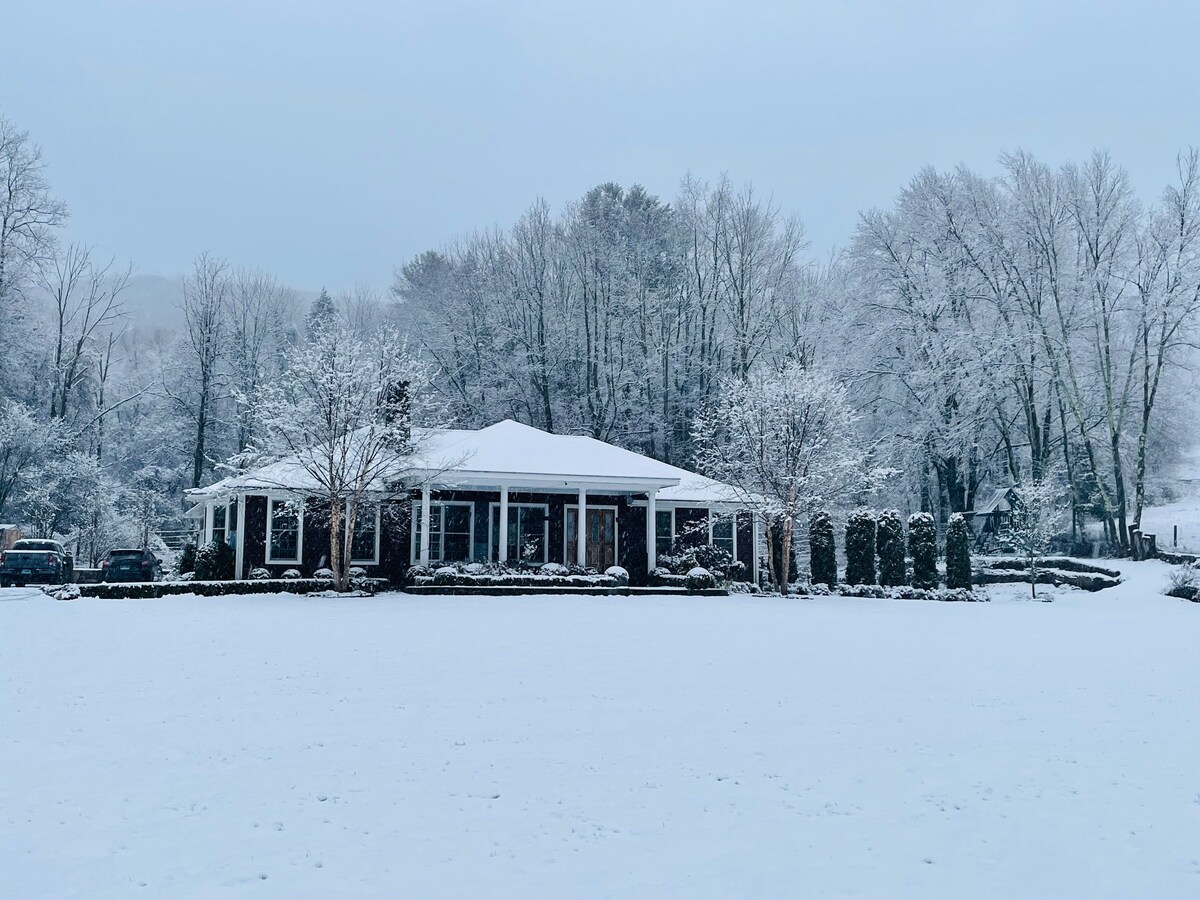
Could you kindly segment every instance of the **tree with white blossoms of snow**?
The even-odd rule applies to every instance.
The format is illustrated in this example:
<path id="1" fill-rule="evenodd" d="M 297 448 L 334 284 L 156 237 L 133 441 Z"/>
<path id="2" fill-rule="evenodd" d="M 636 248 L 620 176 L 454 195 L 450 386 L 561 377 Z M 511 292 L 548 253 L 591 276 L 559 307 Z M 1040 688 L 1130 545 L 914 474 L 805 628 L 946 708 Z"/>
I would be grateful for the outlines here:
<path id="1" fill-rule="evenodd" d="M 279 461 L 303 475 L 308 484 L 304 493 L 327 505 L 329 524 L 329 568 L 333 571 L 336 590 L 346 590 L 349 583 L 349 553 L 346 547 L 347 537 L 353 535 L 359 511 L 367 499 L 377 500 L 393 488 L 406 472 L 414 448 L 412 428 L 414 406 L 423 404 L 428 380 L 427 370 L 398 333 L 386 328 L 369 337 L 357 336 L 338 320 L 312 334 L 308 343 L 295 348 L 285 371 L 253 398 L 239 398 L 254 410 L 257 434 L 252 449 L 238 457 L 239 462 L 259 464 Z"/>
<path id="2" fill-rule="evenodd" d="M 776 370 L 762 368 L 745 379 L 730 376 L 722 380 L 717 396 L 698 416 L 693 427 L 699 471 L 734 488 L 730 499 L 762 515 L 769 522 L 779 522 L 781 529 L 767 528 L 771 576 L 781 593 L 787 594 L 790 578 L 789 563 L 796 524 L 817 509 L 845 498 L 851 492 L 867 488 L 885 472 L 868 468 L 868 450 L 857 433 L 855 416 L 843 385 L 826 373 L 791 362 Z M 774 547 L 777 533 L 781 547 Z"/>
<path id="3" fill-rule="evenodd" d="M 1016 488 L 1016 499 L 1012 506 L 1009 522 L 1003 535 L 1027 561 L 1032 598 L 1036 599 L 1037 558 L 1048 552 L 1052 540 L 1063 528 L 1066 522 L 1069 503 L 1066 487 L 1056 472 L 1052 471 L 1037 479 L 1031 478 Z"/>

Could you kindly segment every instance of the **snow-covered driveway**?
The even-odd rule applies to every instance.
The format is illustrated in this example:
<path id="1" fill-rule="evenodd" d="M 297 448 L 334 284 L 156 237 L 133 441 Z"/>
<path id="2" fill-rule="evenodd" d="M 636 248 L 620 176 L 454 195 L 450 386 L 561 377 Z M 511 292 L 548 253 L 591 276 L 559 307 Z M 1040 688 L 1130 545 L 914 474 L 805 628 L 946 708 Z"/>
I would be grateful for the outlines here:
<path id="1" fill-rule="evenodd" d="M 1063 595 L 1050 603 L 947 604 L 842 599 L 650 598 L 410 598 L 394 594 L 360 601 L 262 597 L 54 603 L 32 591 L 0 591 L 0 886 L 11 897 L 797 897 L 1200 897 L 1200 607 L 1154 594 L 1166 568 L 1146 563 L 1132 582 L 1108 593 Z"/>

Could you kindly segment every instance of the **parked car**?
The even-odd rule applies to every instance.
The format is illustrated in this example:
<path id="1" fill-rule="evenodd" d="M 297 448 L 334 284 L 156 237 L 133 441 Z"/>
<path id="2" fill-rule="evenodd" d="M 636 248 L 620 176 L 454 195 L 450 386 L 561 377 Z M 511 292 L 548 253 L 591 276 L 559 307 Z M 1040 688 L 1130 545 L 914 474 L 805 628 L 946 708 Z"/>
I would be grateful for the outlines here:
<path id="1" fill-rule="evenodd" d="M 44 550 L 26 550 L 10 549 L 0 554 L 0 587 L 21 586 L 34 583 L 60 584 L 65 582 L 62 556 L 55 552 Z"/>
<path id="2" fill-rule="evenodd" d="M 151 551 L 142 549 L 113 549 L 108 552 L 101 562 L 102 579 L 107 582 L 143 582 L 156 581 L 161 578 L 161 563 Z"/>
<path id="3" fill-rule="evenodd" d="M 44 551 L 56 553 L 61 557 L 63 566 L 63 583 L 73 582 L 74 570 L 74 557 L 60 541 L 45 539 L 20 539 L 14 543 L 12 549 L 20 551 Z"/>

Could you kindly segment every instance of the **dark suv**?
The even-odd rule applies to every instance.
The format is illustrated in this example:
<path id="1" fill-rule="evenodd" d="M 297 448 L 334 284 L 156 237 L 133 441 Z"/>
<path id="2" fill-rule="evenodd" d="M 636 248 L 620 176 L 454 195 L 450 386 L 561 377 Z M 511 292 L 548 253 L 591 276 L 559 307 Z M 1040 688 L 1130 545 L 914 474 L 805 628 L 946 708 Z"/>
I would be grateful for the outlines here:
<path id="1" fill-rule="evenodd" d="M 62 582 L 67 583 L 73 581 L 74 571 L 74 561 L 73 556 L 60 541 L 46 539 L 22 539 L 15 542 L 11 549 L 15 551 L 43 551 L 58 554 L 62 562 Z"/>
<path id="2" fill-rule="evenodd" d="M 101 562 L 102 579 L 107 582 L 146 582 L 159 580 L 161 576 L 161 564 L 157 557 L 149 550 L 137 549 L 115 549 L 109 551 Z"/>

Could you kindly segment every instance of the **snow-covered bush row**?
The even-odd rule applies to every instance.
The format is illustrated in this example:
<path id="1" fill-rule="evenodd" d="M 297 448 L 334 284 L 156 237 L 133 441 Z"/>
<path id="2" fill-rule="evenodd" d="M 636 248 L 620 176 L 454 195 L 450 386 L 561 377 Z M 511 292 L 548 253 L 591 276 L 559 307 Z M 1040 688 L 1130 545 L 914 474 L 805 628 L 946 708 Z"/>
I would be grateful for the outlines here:
<path id="1" fill-rule="evenodd" d="M 80 595 L 105 599 L 151 599 L 165 596 L 193 594 L 203 596 L 244 595 L 274 593 L 308 594 L 329 589 L 329 581 L 313 579 L 268 579 L 270 580 L 163 582 L 104 583 L 79 586 Z M 358 579 L 353 586 L 355 590 L 373 593 L 383 590 L 387 587 L 386 579 Z"/>
<path id="2" fill-rule="evenodd" d="M 800 596 L 833 596 L 853 598 L 978 602 L 988 600 L 984 594 L 970 590 L 942 588 L 924 589 L 907 586 L 887 587 L 876 585 L 843 585 L 832 587 L 821 584 L 800 584 L 793 586 L 793 593 Z"/>
<path id="3" fill-rule="evenodd" d="M 68 584 L 66 585 L 46 585 L 41 587 L 42 591 L 53 599 L 61 601 L 69 601 L 79 599 L 81 592 L 79 585 L 75 584 Z"/>
<path id="4" fill-rule="evenodd" d="M 406 581 L 416 587 L 615 587 L 619 585 L 618 577 L 612 574 L 600 574 L 594 569 L 548 563 L 536 570 L 512 567 L 498 562 L 473 562 L 442 565 L 432 571 L 422 566 L 414 566 L 409 569 Z"/>

